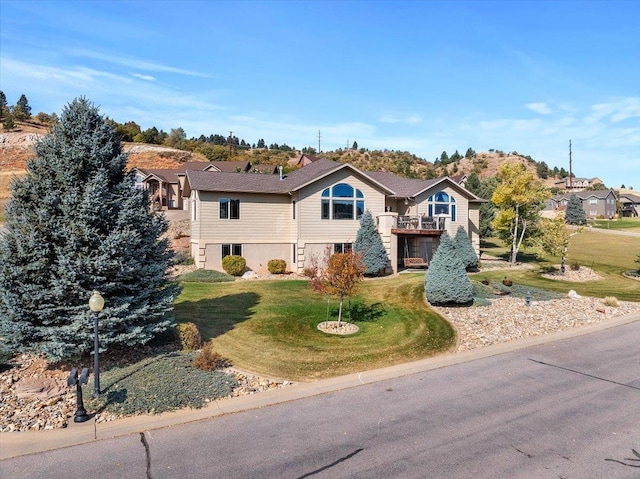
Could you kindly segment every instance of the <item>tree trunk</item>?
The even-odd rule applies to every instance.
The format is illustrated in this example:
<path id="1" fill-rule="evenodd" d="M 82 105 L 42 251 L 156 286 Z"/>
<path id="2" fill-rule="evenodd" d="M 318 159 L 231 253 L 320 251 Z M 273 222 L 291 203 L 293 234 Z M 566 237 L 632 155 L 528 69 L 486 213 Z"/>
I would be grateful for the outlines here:
<path id="1" fill-rule="evenodd" d="M 342 317 L 343 301 L 343 297 L 340 297 L 339 309 L 338 316 L 338 327 L 342 326 L 341 325 Z"/>
<path id="2" fill-rule="evenodd" d="M 510 261 L 510 266 L 514 266 L 516 262 L 518 249 L 517 244 L 518 231 L 519 217 L 519 205 L 515 205 L 515 217 L 513 233 Z"/>

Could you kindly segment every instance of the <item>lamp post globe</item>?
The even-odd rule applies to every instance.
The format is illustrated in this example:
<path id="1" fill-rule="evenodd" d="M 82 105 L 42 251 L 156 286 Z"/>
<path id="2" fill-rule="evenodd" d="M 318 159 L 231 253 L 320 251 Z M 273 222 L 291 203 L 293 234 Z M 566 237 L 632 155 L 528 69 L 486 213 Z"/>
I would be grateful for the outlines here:
<path id="1" fill-rule="evenodd" d="M 94 314 L 94 390 L 93 397 L 96 398 L 100 395 L 99 367 L 99 349 L 98 326 L 98 317 L 104 306 L 104 299 L 98 291 L 93 291 L 93 293 L 89 300 L 89 308 Z"/>

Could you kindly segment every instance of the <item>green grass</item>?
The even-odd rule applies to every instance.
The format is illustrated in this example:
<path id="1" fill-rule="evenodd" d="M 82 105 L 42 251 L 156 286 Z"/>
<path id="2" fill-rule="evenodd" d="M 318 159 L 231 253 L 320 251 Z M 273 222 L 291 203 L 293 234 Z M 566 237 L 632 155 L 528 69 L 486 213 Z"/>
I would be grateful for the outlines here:
<path id="1" fill-rule="evenodd" d="M 215 351 L 231 361 L 234 366 L 263 375 L 303 381 L 334 376 L 401 363 L 430 356 L 449 349 L 455 344 L 455 332 L 448 323 L 428 308 L 423 297 L 423 273 L 362 282 L 359 294 L 352 300 L 352 321 L 361 328 L 357 334 L 346 336 L 330 335 L 319 331 L 316 326 L 324 320 L 335 320 L 338 303 L 334 298 L 328 303 L 326 298 L 311 291 L 306 281 L 284 280 L 239 282 L 214 284 L 196 283 L 185 283 L 183 292 L 176 302 L 175 311 L 179 322 L 193 321 L 199 328 L 203 340 L 211 340 Z"/>
<path id="2" fill-rule="evenodd" d="M 629 218 L 625 217 L 611 220 L 597 220 L 588 220 L 588 224 L 596 228 L 616 230 L 633 230 L 640 231 L 640 217 L 634 218 Z"/>
<path id="3" fill-rule="evenodd" d="M 565 293 L 572 289 L 582 295 L 597 297 L 615 296 L 618 300 L 640 301 L 640 282 L 622 276 L 625 271 L 639 269 L 635 260 L 640 252 L 640 238 L 636 236 L 608 235 L 596 232 L 585 231 L 570 238 L 567 259 L 567 266 L 573 263 L 588 267 L 596 271 L 604 279 L 581 283 L 546 279 L 540 275 L 544 270 L 560 263 L 560 257 L 546 257 L 541 260 L 536 259 L 535 255 L 525 250 L 518 255 L 518 262 L 534 264 L 536 266 L 533 270 L 489 271 L 478 273 L 472 277 L 479 281 L 485 277 L 497 282 L 507 275 L 517 284 L 527 285 L 546 290 Z M 496 238 L 482 241 L 481 248 L 484 253 L 508 259 L 508 249 Z"/>

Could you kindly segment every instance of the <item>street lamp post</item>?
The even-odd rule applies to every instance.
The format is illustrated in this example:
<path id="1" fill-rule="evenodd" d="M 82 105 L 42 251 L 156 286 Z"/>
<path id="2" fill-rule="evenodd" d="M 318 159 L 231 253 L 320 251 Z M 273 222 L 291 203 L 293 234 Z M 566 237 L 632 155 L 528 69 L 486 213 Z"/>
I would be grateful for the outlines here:
<path id="1" fill-rule="evenodd" d="M 98 318 L 100 311 L 102 311 L 104 304 L 104 299 L 98 291 L 94 291 L 89 301 L 89 306 L 94 315 L 94 389 L 93 398 L 97 398 L 100 393 L 99 370 L 99 349 L 98 326 Z"/>

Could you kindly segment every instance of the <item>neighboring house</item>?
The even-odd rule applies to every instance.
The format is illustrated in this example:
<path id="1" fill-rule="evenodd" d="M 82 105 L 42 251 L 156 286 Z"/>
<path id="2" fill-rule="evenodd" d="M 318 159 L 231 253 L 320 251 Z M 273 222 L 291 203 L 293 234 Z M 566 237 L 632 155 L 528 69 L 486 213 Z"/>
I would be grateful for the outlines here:
<path id="1" fill-rule="evenodd" d="M 222 257 L 231 254 L 243 256 L 249 269 L 265 273 L 269 259 L 282 259 L 286 261 L 288 270 L 301 273 L 315 257 L 321 261 L 328 247 L 331 252 L 343 252 L 351 249 L 360 225 L 358 219 L 368 209 L 376 220 L 379 232 L 389 256 L 388 272 L 397 272 L 404 258 L 422 258 L 425 263 L 430 260 L 445 230 L 453 237 L 460 224 L 467 230 L 475 250 L 479 252 L 479 206 L 486 201 L 477 197 L 448 177 L 429 180 L 406 179 L 390 173 L 361 171 L 351 165 L 338 163 L 325 159 L 318 159 L 286 175 L 247 175 L 188 170 L 183 193 L 191 211 L 191 254 L 199 268 L 221 270 Z"/>
<path id="2" fill-rule="evenodd" d="M 562 181 L 556 183 L 556 185 L 569 191 L 582 191 L 588 188 L 597 184 L 602 184 L 602 181 L 597 177 L 589 179 L 585 178 L 571 177 L 573 178 L 567 177 L 562 179 Z"/>
<path id="3" fill-rule="evenodd" d="M 318 161 L 320 158 L 304 153 L 301 153 L 299 157 L 297 159 L 293 158 L 294 159 L 289 160 L 288 164 L 292 165 L 290 166 L 294 166 L 301 167 L 306 166 L 313 162 Z"/>
<path id="4" fill-rule="evenodd" d="M 571 195 L 574 194 L 580 199 L 582 206 L 588 219 L 603 218 L 612 219 L 616 214 L 616 196 L 613 190 L 597 190 L 570 192 L 560 195 L 556 195 L 545 202 L 545 211 L 549 211 L 566 210 L 566 206 Z"/>
<path id="5" fill-rule="evenodd" d="M 636 217 L 640 216 L 640 196 L 634 194 L 628 193 L 620 193 L 618 199 L 622 205 L 621 214 L 624 217 Z"/>
<path id="6" fill-rule="evenodd" d="M 186 171 L 191 170 L 226 172 L 245 172 L 252 171 L 252 163 L 245 161 L 217 161 L 207 162 L 187 162 L 175 169 L 156 169 L 134 168 L 135 180 L 136 187 L 148 190 L 153 207 L 159 210 L 187 209 L 187 204 L 183 203 L 182 190 Z M 275 167 L 271 166 L 270 171 L 273 174 Z"/>
<path id="7" fill-rule="evenodd" d="M 466 174 L 460 174 L 458 175 L 450 176 L 451 179 L 457 183 L 464 187 L 466 186 L 466 182 L 468 177 Z"/>

